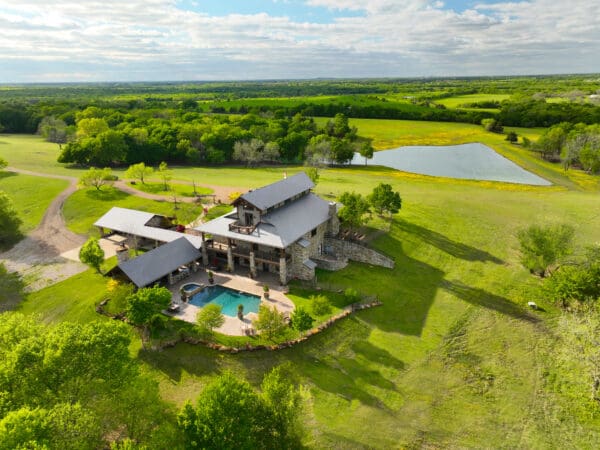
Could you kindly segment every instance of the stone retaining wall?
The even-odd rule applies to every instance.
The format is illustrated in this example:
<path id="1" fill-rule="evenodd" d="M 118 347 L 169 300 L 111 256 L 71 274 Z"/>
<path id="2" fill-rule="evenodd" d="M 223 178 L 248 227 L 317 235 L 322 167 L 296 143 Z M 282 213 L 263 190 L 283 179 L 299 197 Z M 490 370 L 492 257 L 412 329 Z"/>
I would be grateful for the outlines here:
<path id="1" fill-rule="evenodd" d="M 396 265 L 393 259 L 375 250 L 353 242 L 330 237 L 325 239 L 325 245 L 332 250 L 337 257 L 344 257 L 354 261 L 380 266 L 392 269 Z"/>
<path id="2" fill-rule="evenodd" d="M 240 352 L 249 351 L 266 350 L 273 351 L 288 348 L 306 341 L 309 337 L 317 334 L 327 329 L 337 321 L 348 316 L 354 312 L 382 305 L 379 300 L 374 300 L 368 303 L 357 303 L 347 306 L 338 314 L 333 316 L 325 322 L 305 333 L 299 338 L 279 344 L 269 345 L 253 345 L 248 343 L 240 347 L 232 347 L 226 346 L 206 340 L 189 336 L 180 336 L 179 338 L 152 345 L 151 350 L 158 351 L 173 347 L 179 343 L 182 342 L 192 345 L 202 345 L 215 350 L 227 353 L 235 354 Z M 99 304 L 96 308 L 97 313 L 107 316 L 116 320 L 120 320 L 128 322 L 124 315 L 112 315 L 103 308 L 110 301 L 106 299 Z"/>
<path id="3" fill-rule="evenodd" d="M 312 258 L 319 268 L 331 271 L 336 271 L 340 270 L 344 268 L 348 265 L 348 258 L 332 259 Z"/>

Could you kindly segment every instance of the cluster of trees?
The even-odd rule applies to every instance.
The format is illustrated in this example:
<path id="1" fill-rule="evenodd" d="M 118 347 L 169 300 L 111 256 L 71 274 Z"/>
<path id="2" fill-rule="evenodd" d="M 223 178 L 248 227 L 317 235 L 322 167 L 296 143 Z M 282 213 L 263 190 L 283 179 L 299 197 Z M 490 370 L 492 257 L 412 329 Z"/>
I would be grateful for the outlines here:
<path id="1" fill-rule="evenodd" d="M 301 448 L 301 430 L 298 419 L 301 412 L 301 393 L 292 385 L 293 377 L 279 366 L 264 377 L 259 394 L 248 383 L 235 377 L 232 373 L 226 372 L 209 383 L 198 397 L 196 404 L 186 403 L 177 415 L 177 423 L 183 434 L 183 446 L 188 449 L 286 449 Z"/>
<path id="2" fill-rule="evenodd" d="M 402 206 L 402 200 L 399 193 L 394 191 L 391 185 L 383 183 L 379 183 L 367 197 L 354 192 L 343 192 L 339 199 L 343 206 L 338 214 L 342 222 L 351 229 L 355 229 L 363 226 L 367 219 L 367 215 L 371 210 L 371 206 L 380 216 L 387 212 L 391 219 L 394 214 L 398 213 Z"/>
<path id="3" fill-rule="evenodd" d="M 496 117 L 500 122 L 507 126 L 530 127 L 546 127 L 563 122 L 592 124 L 596 123 L 600 123 L 600 107 L 590 103 L 576 103 L 570 102 L 548 103 L 543 99 L 537 100 L 531 97 L 524 97 L 502 102 L 502 106 L 500 111 Z"/>
<path id="4" fill-rule="evenodd" d="M 149 444 L 154 448 L 172 448 L 170 442 L 178 442 L 174 424 L 164 420 L 170 412 L 159 396 L 157 384 L 142 374 L 129 352 L 130 336 L 126 326 L 115 322 L 96 322 L 84 325 L 65 323 L 53 326 L 42 325 L 29 317 L 14 313 L 4 313 L 0 317 L 0 448 L 48 448 L 83 449 L 106 448 L 108 439 L 116 441 L 128 439 Z"/>
<path id="5" fill-rule="evenodd" d="M 547 160 L 557 162 L 561 161 L 566 171 L 572 167 L 579 167 L 590 173 L 600 173 L 600 125 L 587 125 L 582 123 L 574 124 L 568 122 L 564 122 L 553 126 L 544 131 L 536 143 L 530 146 L 532 150 L 540 153 L 541 157 Z"/>
<path id="6" fill-rule="evenodd" d="M 189 402 L 177 413 L 160 398 L 157 383 L 142 373 L 138 363 L 129 355 L 130 335 L 125 325 L 114 321 L 96 322 L 84 325 L 65 323 L 54 326 L 43 325 L 28 317 L 15 313 L 3 313 L 0 318 L 0 448 L 43 448 L 82 449 L 185 448 L 301 448 L 301 430 L 298 419 L 302 410 L 302 393 L 293 386 L 293 376 L 280 366 L 265 375 L 259 393 L 247 383 L 228 372 L 212 381 L 202 392 L 194 406 Z"/>
<path id="7" fill-rule="evenodd" d="M 544 284 L 545 293 L 554 301 L 559 303 L 563 307 L 579 307 L 585 304 L 594 303 L 600 299 L 600 245 L 595 245 L 585 249 L 583 257 L 576 258 L 572 257 L 574 248 L 574 228 L 567 224 L 544 225 L 533 225 L 519 231 L 517 235 L 519 240 L 521 252 L 521 263 L 532 273 L 547 279 Z"/>
<path id="8" fill-rule="evenodd" d="M 93 166 L 103 166 L 144 163 L 150 165 L 160 162 L 217 164 L 226 162 L 237 161 L 251 165 L 265 161 L 302 162 L 305 158 L 304 150 L 310 143 L 325 142 L 331 147 L 331 160 L 335 162 L 346 162 L 353 157 L 356 130 L 349 127 L 347 117 L 340 114 L 320 129 L 312 119 L 298 114 L 290 118 L 267 118 L 252 114 L 240 116 L 204 115 L 199 113 L 176 111 L 151 111 L 143 110 L 123 113 L 113 109 L 89 107 L 75 114 L 72 138 L 64 147 L 59 157 L 59 162 Z M 69 128 L 60 118 L 44 118 L 43 134 L 49 139 L 64 135 L 63 130 Z"/>

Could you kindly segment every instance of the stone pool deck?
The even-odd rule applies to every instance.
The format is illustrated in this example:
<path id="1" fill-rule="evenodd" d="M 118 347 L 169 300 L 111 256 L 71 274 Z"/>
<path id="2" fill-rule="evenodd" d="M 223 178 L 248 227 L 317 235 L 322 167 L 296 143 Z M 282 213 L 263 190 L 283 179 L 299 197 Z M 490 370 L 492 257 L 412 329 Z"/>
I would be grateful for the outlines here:
<path id="1" fill-rule="evenodd" d="M 285 294 L 287 288 L 279 286 L 278 276 L 274 274 L 267 274 L 261 273 L 257 279 L 253 279 L 234 273 L 213 271 L 214 284 L 224 286 L 235 290 L 242 291 L 261 297 L 261 305 L 275 307 L 278 311 L 289 314 L 294 310 L 294 304 Z M 197 312 L 202 309 L 191 304 L 181 301 L 180 292 L 180 287 L 188 283 L 196 283 L 208 285 L 208 277 L 205 271 L 201 270 L 169 287 L 173 295 L 173 303 L 180 305 L 178 312 L 166 313 L 173 317 L 195 324 Z M 252 322 L 256 317 L 257 313 L 249 313 L 244 315 L 243 321 L 237 318 L 224 315 L 225 323 L 214 331 L 228 335 L 243 336 L 247 328 L 252 327 Z M 263 284 L 268 284 L 270 289 L 268 300 L 263 297 Z"/>

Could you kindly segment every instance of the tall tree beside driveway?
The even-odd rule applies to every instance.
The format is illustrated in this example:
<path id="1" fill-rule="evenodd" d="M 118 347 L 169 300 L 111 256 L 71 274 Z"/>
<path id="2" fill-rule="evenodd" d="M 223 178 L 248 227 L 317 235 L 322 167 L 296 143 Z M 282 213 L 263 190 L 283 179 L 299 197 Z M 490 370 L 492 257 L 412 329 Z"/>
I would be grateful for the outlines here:
<path id="1" fill-rule="evenodd" d="M 143 163 L 134 164 L 130 166 L 125 173 L 125 177 L 127 178 L 139 180 L 143 185 L 145 179 L 151 176 L 153 172 L 153 167 L 147 166 Z"/>
<path id="2" fill-rule="evenodd" d="M 105 254 L 99 244 L 98 239 L 90 238 L 81 248 L 79 253 L 79 257 L 82 262 L 94 268 L 100 273 L 100 266 L 104 260 Z"/>

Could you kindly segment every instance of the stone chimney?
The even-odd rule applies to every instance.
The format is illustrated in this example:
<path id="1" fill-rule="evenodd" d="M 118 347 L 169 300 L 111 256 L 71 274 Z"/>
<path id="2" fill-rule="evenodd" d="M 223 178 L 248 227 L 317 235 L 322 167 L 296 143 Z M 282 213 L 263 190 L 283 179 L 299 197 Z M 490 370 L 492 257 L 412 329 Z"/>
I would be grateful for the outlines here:
<path id="1" fill-rule="evenodd" d="M 329 202 L 329 220 L 327 226 L 327 230 L 332 236 L 336 236 L 339 232 L 340 224 L 339 219 L 337 215 L 337 202 Z"/>

